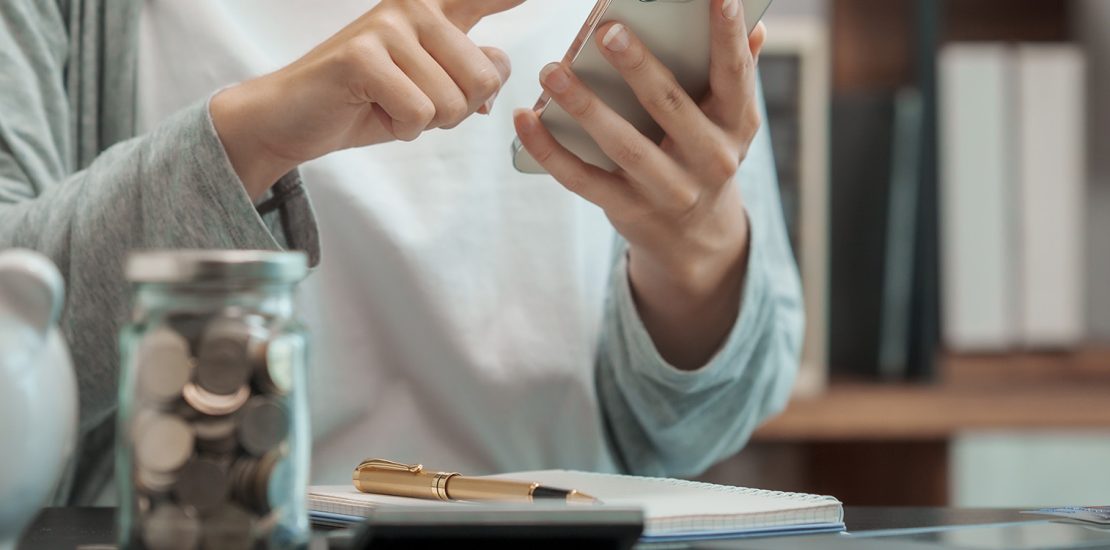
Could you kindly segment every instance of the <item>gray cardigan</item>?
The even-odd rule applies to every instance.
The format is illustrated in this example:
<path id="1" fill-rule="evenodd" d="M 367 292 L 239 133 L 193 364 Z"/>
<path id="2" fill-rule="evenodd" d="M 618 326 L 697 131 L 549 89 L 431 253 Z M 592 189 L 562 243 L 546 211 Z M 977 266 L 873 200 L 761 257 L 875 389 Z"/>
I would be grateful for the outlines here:
<path id="1" fill-rule="evenodd" d="M 68 305 L 62 319 L 62 329 L 75 355 L 80 393 L 80 459 L 71 473 L 76 479 L 65 484 L 59 498 L 77 503 L 89 502 L 111 478 L 113 420 L 117 394 L 118 365 L 117 336 L 122 321 L 128 318 L 130 290 L 123 275 L 124 258 L 130 250 L 165 248 L 220 249 L 279 249 L 286 246 L 307 251 L 314 265 L 319 259 L 318 237 L 308 200 L 295 173 L 283 179 L 257 210 L 243 189 L 220 144 L 204 103 L 188 108 L 147 136 L 135 138 L 135 49 L 138 3 L 130 0 L 4 0 L 0 2 L 0 248 L 19 247 L 42 251 L 57 264 L 67 281 Z"/>
<path id="2" fill-rule="evenodd" d="M 113 414 L 116 404 L 119 324 L 128 317 L 129 291 L 121 269 L 129 250 L 151 248 L 303 249 L 315 264 L 319 257 L 318 235 L 309 203 L 296 172 L 283 178 L 259 207 L 252 204 L 228 161 L 203 102 L 181 112 L 146 135 L 134 139 L 136 100 L 136 47 L 139 0 L 0 0 L 0 248 L 25 247 L 47 253 L 65 274 L 70 295 L 62 326 L 77 361 L 82 437 L 78 458 L 58 498 L 76 504 L 91 503 L 112 477 Z M 647 475 L 691 475 L 738 450 L 762 420 L 782 407 L 787 401 L 800 351 L 803 319 L 798 276 L 784 226 L 769 135 L 764 127 L 754 143 L 738 177 L 752 224 L 752 243 L 740 317 L 718 354 L 701 370 L 689 373 L 672 368 L 659 354 L 637 314 L 628 280 L 623 241 L 614 262 L 596 368 L 597 390 L 614 456 L 624 470 Z"/>

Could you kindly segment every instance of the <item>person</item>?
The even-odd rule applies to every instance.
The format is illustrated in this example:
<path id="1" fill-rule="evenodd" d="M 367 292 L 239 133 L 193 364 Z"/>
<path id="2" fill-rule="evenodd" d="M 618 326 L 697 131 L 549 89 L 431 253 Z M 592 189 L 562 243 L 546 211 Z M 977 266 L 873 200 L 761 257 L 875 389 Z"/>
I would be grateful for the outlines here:
<path id="1" fill-rule="evenodd" d="M 80 366 L 82 446 L 67 501 L 91 502 L 103 494 L 111 473 L 111 427 L 118 359 L 114 338 L 129 306 L 121 266 L 128 251 L 141 248 L 295 248 L 307 251 L 318 271 L 306 281 L 301 301 L 314 336 L 311 384 L 315 436 L 314 482 L 341 482 L 365 455 L 438 463 L 470 473 L 549 467 L 671 475 L 692 475 L 739 449 L 758 423 L 785 404 L 800 348 L 802 312 L 797 274 L 785 234 L 767 133 L 762 128 L 754 64 L 765 33 L 760 28 L 749 43 L 737 0 L 713 0 L 713 90 L 707 98 L 689 98 L 626 27 L 603 27 L 597 47 L 621 71 L 670 136 L 661 146 L 647 141 L 592 95 L 565 66 L 541 63 L 560 58 L 593 3 L 503 0 L 332 0 L 325 9 L 296 0 L 136 0 L 124 2 L 10 0 L 0 7 L 0 225 L 0 244 L 46 251 L 65 272 L 70 291 L 64 330 Z M 530 111 L 508 111 L 532 103 L 540 90 L 533 79 L 508 79 L 511 63 L 542 76 L 542 84 L 622 167 L 611 173 L 583 164 L 558 146 Z M 513 173 L 506 149 L 514 133 L 554 177 L 527 177 Z"/>

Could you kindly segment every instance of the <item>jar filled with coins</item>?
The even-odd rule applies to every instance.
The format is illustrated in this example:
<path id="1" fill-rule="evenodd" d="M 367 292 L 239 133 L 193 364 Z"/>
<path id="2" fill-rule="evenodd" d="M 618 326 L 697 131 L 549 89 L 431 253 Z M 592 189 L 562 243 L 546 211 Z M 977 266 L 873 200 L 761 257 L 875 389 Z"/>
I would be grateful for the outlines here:
<path id="1" fill-rule="evenodd" d="M 295 287 L 308 273 L 304 254 L 238 251 L 143 252 L 130 257 L 126 274 L 134 286 L 133 316 L 121 336 L 121 368 L 116 470 L 120 499 L 119 530 L 122 548 L 173 549 L 295 548 L 306 545 L 310 534 L 306 504 L 310 444 L 306 381 L 306 336 L 296 317 L 293 296 Z"/>

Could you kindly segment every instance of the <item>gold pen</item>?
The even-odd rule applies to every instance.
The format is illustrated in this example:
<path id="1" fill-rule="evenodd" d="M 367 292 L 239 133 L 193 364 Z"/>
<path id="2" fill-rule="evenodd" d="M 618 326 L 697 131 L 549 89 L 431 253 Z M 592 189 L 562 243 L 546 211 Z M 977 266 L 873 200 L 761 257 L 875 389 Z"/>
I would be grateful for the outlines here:
<path id="1" fill-rule="evenodd" d="M 472 477 L 468 477 L 455 473 L 426 471 L 422 465 L 409 465 L 382 459 L 366 459 L 353 472 L 353 484 L 359 492 L 444 501 L 490 501 L 531 503 L 538 499 L 559 499 L 571 504 L 595 504 L 600 502 L 595 498 L 579 491 L 554 488 L 531 482 Z"/>

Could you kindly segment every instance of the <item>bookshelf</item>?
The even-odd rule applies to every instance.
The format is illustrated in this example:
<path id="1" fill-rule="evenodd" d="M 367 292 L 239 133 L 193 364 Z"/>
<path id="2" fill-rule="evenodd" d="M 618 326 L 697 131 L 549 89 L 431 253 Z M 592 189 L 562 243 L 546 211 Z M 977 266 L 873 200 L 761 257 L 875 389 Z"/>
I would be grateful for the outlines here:
<path id="1" fill-rule="evenodd" d="M 829 335 L 831 382 L 823 392 L 794 398 L 785 412 L 758 429 L 745 453 L 711 470 L 704 479 L 783 490 L 834 494 L 849 505 L 943 506 L 949 504 L 950 452 L 954 439 L 973 432 L 1030 432 L 1062 430 L 1110 434 L 1110 407 L 1104 406 L 1110 391 L 1110 346 L 1043 352 L 1025 351 L 988 355 L 923 354 L 925 371 L 906 370 L 905 382 L 882 383 L 878 374 L 875 341 L 883 320 L 871 312 L 878 309 L 877 284 L 866 278 L 877 249 L 867 239 L 882 228 L 885 214 L 868 211 L 868 201 L 885 192 L 887 171 L 881 168 L 871 182 L 865 169 L 836 174 L 838 157 L 849 166 L 869 166 L 876 149 L 865 145 L 860 156 L 834 148 L 831 190 L 831 314 Z M 889 121 L 889 99 L 906 87 L 935 87 L 935 50 L 951 41 L 1055 41 L 1071 39 L 1074 2 L 1066 0 L 826 0 L 831 51 L 832 143 L 865 137 Z M 937 311 L 926 304 L 913 338 L 923 345 L 936 339 L 928 333 Z M 932 273 L 938 242 L 918 242 L 917 267 Z M 929 281 L 915 281 L 915 297 L 936 291 L 938 273 Z M 919 196 L 936 217 L 936 194 Z M 922 187 L 936 184 L 936 173 L 922 173 Z M 922 235 L 937 231 L 935 227 L 923 226 Z M 846 279 L 856 286 L 838 286 Z"/>
<path id="2" fill-rule="evenodd" d="M 1105 360 L 1102 371 L 1088 370 L 1088 363 L 1069 356 L 1053 357 L 1040 356 L 955 359 L 968 366 L 982 367 L 986 372 L 959 373 L 957 381 L 932 385 L 853 383 L 835 383 L 824 394 L 811 398 L 795 399 L 784 413 L 761 428 L 754 439 L 758 441 L 806 441 L 927 440 L 948 439 L 967 430 L 997 430 L 1110 428 L 1110 408 L 1105 405 L 1110 388 L 1110 350 L 1083 353 L 1087 357 L 1102 356 Z M 1048 372 L 1058 364 L 1066 374 L 1050 381 Z"/>
<path id="3" fill-rule="evenodd" d="M 1110 431 L 1110 409 L 1104 405 L 1110 392 L 1110 347 L 1093 347 L 1072 352 L 1056 353 L 1019 353 L 982 356 L 943 356 L 938 381 L 933 384 L 884 384 L 843 380 L 834 381 L 823 395 L 793 400 L 785 412 L 760 428 L 753 438 L 753 447 L 792 457 L 782 462 L 791 471 L 779 473 L 778 488 L 836 495 L 849 505 L 890 505 L 943 506 L 949 504 L 949 448 L 953 439 L 968 432 L 987 431 L 1023 432 L 1045 430 Z"/>

